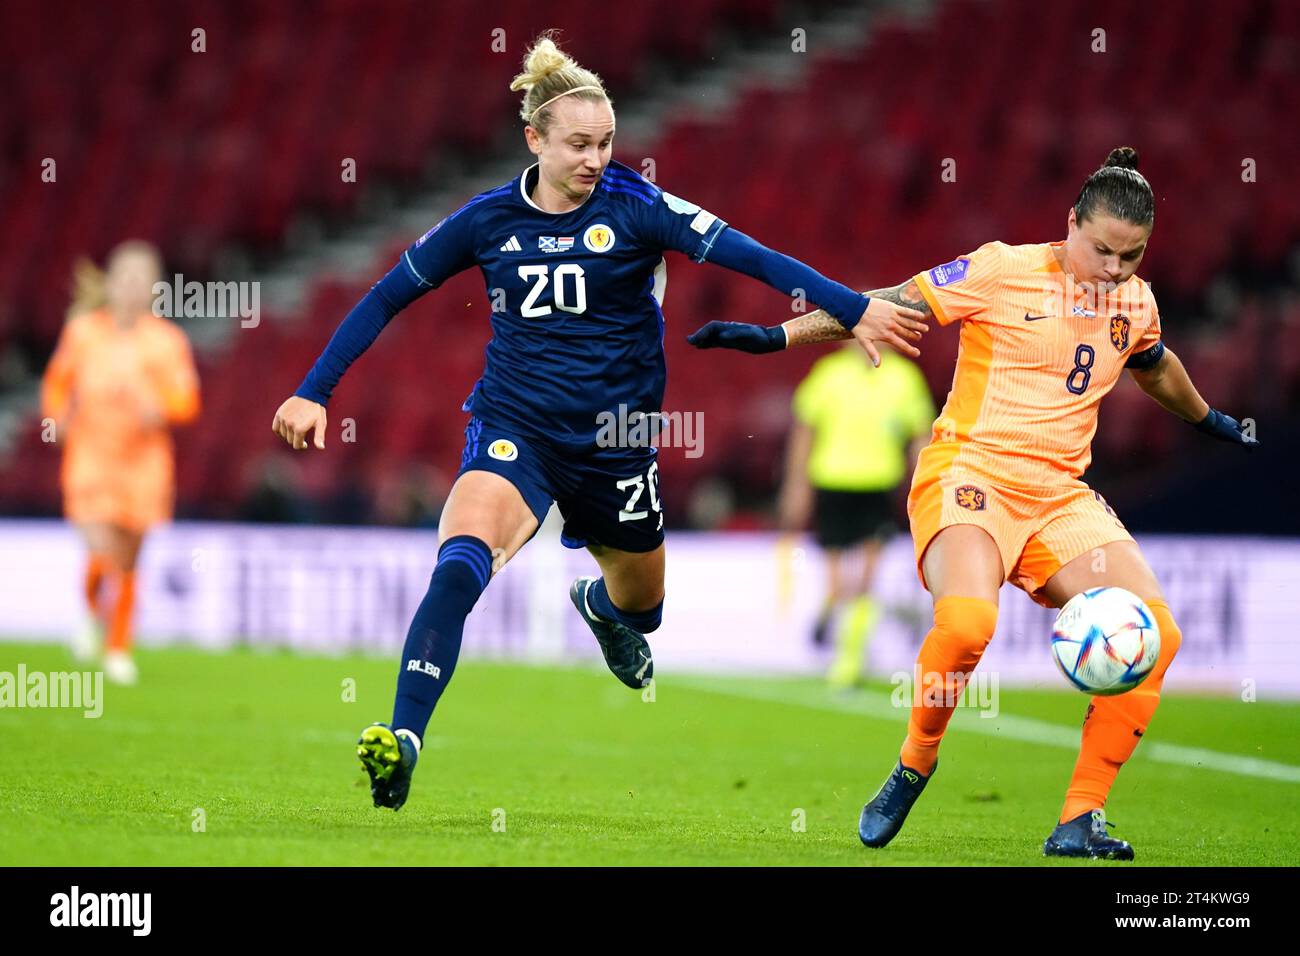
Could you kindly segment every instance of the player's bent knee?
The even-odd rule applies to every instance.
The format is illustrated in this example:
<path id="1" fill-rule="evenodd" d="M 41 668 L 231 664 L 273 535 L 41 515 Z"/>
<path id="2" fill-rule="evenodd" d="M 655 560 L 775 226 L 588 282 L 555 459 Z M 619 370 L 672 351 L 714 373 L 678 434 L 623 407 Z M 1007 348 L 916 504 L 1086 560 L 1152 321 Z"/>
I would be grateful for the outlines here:
<path id="1" fill-rule="evenodd" d="M 443 540 L 466 535 L 485 541 L 494 552 L 502 551 L 506 560 L 523 545 L 538 527 L 538 522 L 517 489 L 499 476 L 486 472 L 468 472 L 459 479 L 445 508 L 438 531 Z"/>
<path id="2" fill-rule="evenodd" d="M 985 527 L 960 524 L 941 529 L 929 542 L 921 559 L 922 580 L 927 589 L 939 600 L 953 596 L 978 595 L 996 605 L 997 594 L 1005 578 L 1002 557 L 995 540 Z"/>
<path id="3" fill-rule="evenodd" d="M 445 540 L 440 547 L 436 564 L 432 574 L 428 594 L 447 601 L 449 595 L 457 595 L 457 601 L 464 601 L 466 615 L 486 587 L 491 577 L 491 553 L 487 544 L 480 539 L 469 535 L 462 535 Z"/>
<path id="4" fill-rule="evenodd" d="M 998 610 L 996 603 L 980 598 L 951 596 L 938 599 L 935 603 L 934 614 L 934 636 L 962 658 L 977 661 L 991 640 L 996 629 Z"/>

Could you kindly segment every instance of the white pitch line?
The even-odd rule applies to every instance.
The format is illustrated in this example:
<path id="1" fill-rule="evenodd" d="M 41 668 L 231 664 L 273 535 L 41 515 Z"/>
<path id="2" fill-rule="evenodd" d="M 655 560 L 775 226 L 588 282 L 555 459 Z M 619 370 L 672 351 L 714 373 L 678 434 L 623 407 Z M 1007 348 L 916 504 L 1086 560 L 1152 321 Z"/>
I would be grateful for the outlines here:
<path id="1" fill-rule="evenodd" d="M 899 722 L 906 722 L 908 709 L 894 706 L 889 696 L 876 692 L 862 692 L 851 697 L 837 698 L 818 688 L 763 689 L 742 684 L 690 677 L 677 677 L 674 682 L 688 688 L 739 698 L 785 704 L 829 712 L 854 714 Z M 1300 783 L 1300 767 L 1262 759 L 1152 740 L 1138 751 L 1139 756 L 1156 762 L 1292 783 Z M 961 731 L 1078 751 L 1081 728 L 1056 724 L 1034 718 L 1003 714 L 992 718 L 980 716 L 978 711 L 968 707 L 957 707 L 952 718 Z"/>

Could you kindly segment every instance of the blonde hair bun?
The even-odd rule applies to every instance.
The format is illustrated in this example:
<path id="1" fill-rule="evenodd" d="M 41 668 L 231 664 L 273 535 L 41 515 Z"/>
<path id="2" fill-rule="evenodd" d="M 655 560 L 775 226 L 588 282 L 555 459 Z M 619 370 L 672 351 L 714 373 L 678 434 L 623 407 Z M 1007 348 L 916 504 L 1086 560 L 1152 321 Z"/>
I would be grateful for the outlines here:
<path id="1" fill-rule="evenodd" d="M 522 72 L 515 76 L 510 85 L 510 91 L 525 90 L 519 115 L 525 123 L 531 125 L 542 135 L 546 136 L 551 111 L 545 108 L 558 98 L 571 95 L 577 98 L 596 102 L 605 101 L 612 105 L 601 79 L 597 74 L 580 66 L 575 60 L 560 50 L 554 40 L 555 31 L 549 30 L 539 35 L 525 54 Z"/>
<path id="2" fill-rule="evenodd" d="M 560 72 L 569 67 L 577 67 L 576 62 L 561 51 L 548 34 L 543 34 L 526 53 L 522 72 L 515 77 L 510 86 L 510 91 L 530 90 L 553 74 Z"/>

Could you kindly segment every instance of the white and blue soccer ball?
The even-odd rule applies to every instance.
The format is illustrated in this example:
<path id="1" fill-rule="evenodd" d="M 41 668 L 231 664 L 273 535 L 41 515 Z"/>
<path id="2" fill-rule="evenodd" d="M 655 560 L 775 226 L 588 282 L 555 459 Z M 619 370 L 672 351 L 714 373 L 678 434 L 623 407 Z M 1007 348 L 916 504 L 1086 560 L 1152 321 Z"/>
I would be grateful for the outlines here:
<path id="1" fill-rule="evenodd" d="M 1139 685 L 1153 670 L 1160 652 L 1160 636 L 1153 612 L 1137 595 L 1119 587 L 1098 587 L 1081 592 L 1063 606 L 1056 620 L 1051 641 L 1053 659 L 1069 682 L 1078 689 L 1090 694 L 1115 695 L 1124 693 Z"/>

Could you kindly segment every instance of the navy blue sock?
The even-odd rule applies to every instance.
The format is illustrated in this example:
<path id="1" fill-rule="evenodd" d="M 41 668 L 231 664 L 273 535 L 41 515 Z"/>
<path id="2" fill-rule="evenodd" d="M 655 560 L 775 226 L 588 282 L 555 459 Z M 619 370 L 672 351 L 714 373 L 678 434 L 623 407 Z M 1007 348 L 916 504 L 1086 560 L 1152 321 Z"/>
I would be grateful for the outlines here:
<path id="1" fill-rule="evenodd" d="M 392 728 L 410 730 L 422 740 L 430 717 L 454 670 L 461 644 L 465 619 L 487 585 L 491 570 L 491 551 L 483 541 L 471 535 L 451 537 L 441 545 L 429 588 L 414 616 L 405 643 L 398 678 Z"/>
<path id="2" fill-rule="evenodd" d="M 604 578 L 600 577 L 588 590 L 587 597 L 590 609 L 598 616 L 608 621 L 617 621 L 643 634 L 652 632 L 660 626 L 662 618 L 663 600 L 652 609 L 635 612 L 623 610 L 614 605 L 608 594 Z"/>

